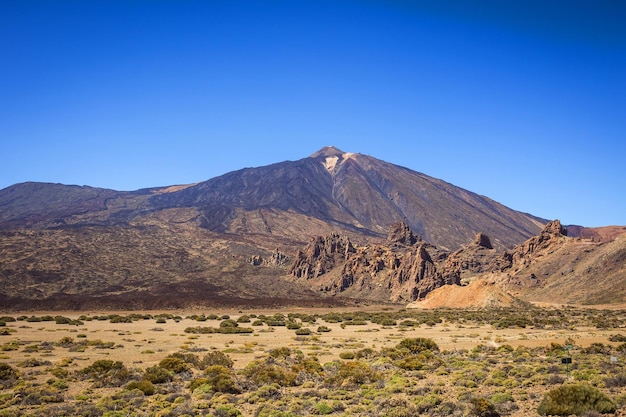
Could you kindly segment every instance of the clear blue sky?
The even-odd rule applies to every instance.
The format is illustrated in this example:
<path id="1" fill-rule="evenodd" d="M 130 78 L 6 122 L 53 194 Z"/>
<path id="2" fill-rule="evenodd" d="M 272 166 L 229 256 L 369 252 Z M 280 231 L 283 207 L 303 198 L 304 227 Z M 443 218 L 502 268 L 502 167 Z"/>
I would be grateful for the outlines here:
<path id="1" fill-rule="evenodd" d="M 484 1 L 293 1 L 131 1 L 51 1 L 7 0 L 0 2 L 0 188 L 24 181 L 58 182 L 126 190 L 203 181 L 236 169 L 304 158 L 324 146 L 333 145 L 345 151 L 363 153 L 425 173 L 486 196 L 521 211 L 570 224 L 596 226 L 626 223 L 626 3 L 622 1 Z"/>

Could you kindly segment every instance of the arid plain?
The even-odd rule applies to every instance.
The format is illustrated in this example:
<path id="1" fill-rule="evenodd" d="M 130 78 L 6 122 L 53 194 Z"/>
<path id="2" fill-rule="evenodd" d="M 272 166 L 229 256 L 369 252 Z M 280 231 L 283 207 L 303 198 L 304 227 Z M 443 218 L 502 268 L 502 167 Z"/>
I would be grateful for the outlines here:
<path id="1" fill-rule="evenodd" d="M 619 412 L 626 400 L 626 309 L 585 309 L 564 306 L 559 308 L 480 310 L 414 310 L 395 307 L 371 307 L 360 309 L 319 309 L 113 312 L 109 311 L 69 312 L 30 312 L 5 316 L 0 341 L 0 361 L 5 368 L 0 405 L 0 415 L 76 415 L 119 416 L 216 415 L 277 416 L 328 414 L 350 416 L 399 415 L 535 415 L 544 395 L 557 386 L 584 383 L 607 394 Z M 410 341 L 426 342 L 427 347 L 412 349 Z M 571 366 L 561 363 L 567 356 L 573 359 Z"/>

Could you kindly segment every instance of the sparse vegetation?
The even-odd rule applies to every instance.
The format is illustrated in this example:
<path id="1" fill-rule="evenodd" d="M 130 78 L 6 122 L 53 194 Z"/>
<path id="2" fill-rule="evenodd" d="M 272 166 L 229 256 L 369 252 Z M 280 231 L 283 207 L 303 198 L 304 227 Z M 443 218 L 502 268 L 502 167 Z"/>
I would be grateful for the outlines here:
<path id="1" fill-rule="evenodd" d="M 12 335 L 3 339 L 0 367 L 0 417 L 12 415 L 55 416 L 73 415 L 94 416 L 189 415 L 296 416 L 323 415 L 362 416 L 467 416 L 486 417 L 573 412 L 590 416 L 626 406 L 626 363 L 621 351 L 626 312 L 613 312 L 609 328 L 600 330 L 595 324 L 606 325 L 599 317 L 603 312 L 579 309 L 518 311 L 512 309 L 492 311 L 418 311 L 389 309 L 381 311 L 269 314 L 198 314 L 182 318 L 176 315 L 135 313 L 123 315 L 81 316 L 82 325 L 69 327 L 67 321 L 35 315 L 5 322 Z M 226 329 L 241 329 L 242 323 L 261 322 L 255 332 L 238 334 Z M 527 327 L 493 325 L 504 320 L 514 323 L 520 317 L 526 317 Z M 593 342 L 581 343 L 576 328 L 587 327 L 585 338 L 596 337 Z M 573 358 L 568 372 L 561 360 L 566 355 Z M 163 319 L 158 332 L 149 331 L 157 319 Z M 556 321 L 562 316 L 569 326 L 565 329 Z M 581 397 L 586 406 L 573 409 Z M 113 323 L 113 317 L 131 318 Z M 211 326 L 195 327 L 201 321 Z M 212 331 L 186 331 L 190 328 Z"/>

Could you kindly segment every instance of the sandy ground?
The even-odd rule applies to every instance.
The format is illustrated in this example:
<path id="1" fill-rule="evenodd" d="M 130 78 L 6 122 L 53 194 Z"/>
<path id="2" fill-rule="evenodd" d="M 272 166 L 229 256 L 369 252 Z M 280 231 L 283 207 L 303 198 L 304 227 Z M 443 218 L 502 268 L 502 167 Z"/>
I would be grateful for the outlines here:
<path id="1" fill-rule="evenodd" d="M 210 320 L 199 322 L 185 317 L 199 312 L 167 312 L 183 318 L 178 322 L 170 319 L 163 323 L 156 323 L 155 319 L 141 320 L 130 323 L 113 323 L 97 320 L 85 321 L 79 326 L 57 324 L 53 322 L 32 322 L 20 321 L 7 323 L 6 328 L 12 331 L 10 335 L 0 336 L 0 345 L 16 341 L 21 345 L 19 349 L 0 352 L 0 360 L 15 365 L 29 358 L 48 360 L 54 364 L 67 358 L 73 359 L 75 366 L 83 367 L 98 359 L 120 360 L 128 366 L 143 368 L 155 365 L 168 354 L 187 350 L 202 356 L 205 351 L 218 350 L 227 353 L 235 362 L 235 368 L 240 369 L 256 358 L 264 355 L 271 349 L 285 346 L 316 353 L 322 362 L 329 362 L 338 358 L 341 352 L 366 348 L 379 349 L 396 345 L 402 338 L 415 337 L 432 338 L 442 350 L 470 349 L 480 344 L 497 346 L 505 343 L 514 346 L 546 346 L 553 342 L 562 344 L 568 338 L 573 338 L 578 346 L 587 346 L 595 342 L 607 343 L 609 335 L 621 332 L 617 330 L 600 331 L 594 328 L 578 328 L 574 330 L 510 329 L 496 329 L 489 325 L 464 327 L 454 323 L 444 323 L 431 327 L 424 326 L 403 330 L 396 326 L 387 327 L 369 323 L 364 326 L 346 326 L 342 328 L 340 323 L 327 323 L 320 319 L 312 325 L 304 324 L 314 332 L 312 336 L 296 336 L 294 331 L 284 327 L 250 326 L 249 322 L 239 326 L 254 328 L 253 334 L 195 334 L 185 333 L 185 328 L 198 326 L 219 327 L 220 320 Z M 83 352 L 72 352 L 62 347 L 56 347 L 50 352 L 24 352 L 23 347 L 44 342 L 56 343 L 65 337 L 72 337 L 75 342 L 90 341 L 114 342 L 115 349 L 89 347 Z M 81 314 L 92 316 L 108 314 L 112 312 L 66 313 L 49 313 L 77 319 Z M 242 314 L 232 311 L 210 312 L 220 315 L 228 314 L 231 319 L 236 319 Z M 329 327 L 332 331 L 325 333 L 315 333 L 320 324 Z M 245 314 L 260 314 L 271 315 L 276 311 L 246 311 Z M 26 314 L 40 316 L 48 313 L 33 313 Z M 160 312 L 143 312 L 154 315 Z"/>

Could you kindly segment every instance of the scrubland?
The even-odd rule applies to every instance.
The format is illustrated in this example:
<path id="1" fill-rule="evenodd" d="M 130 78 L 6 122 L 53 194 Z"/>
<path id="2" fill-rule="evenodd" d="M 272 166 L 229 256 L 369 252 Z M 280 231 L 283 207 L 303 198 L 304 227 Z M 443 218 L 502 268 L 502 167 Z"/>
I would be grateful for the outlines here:
<path id="1" fill-rule="evenodd" d="M 481 417 L 579 414 L 590 416 L 606 413 L 624 415 L 626 404 L 626 310 L 607 310 L 564 307 L 468 311 L 464 310 L 409 310 L 385 308 L 356 311 L 303 309 L 165 312 L 85 312 L 8 314 L 0 318 L 0 416 L 294 416 L 317 415 L 356 416 L 476 416 Z M 571 358 L 571 364 L 563 364 L 563 358 Z"/>

